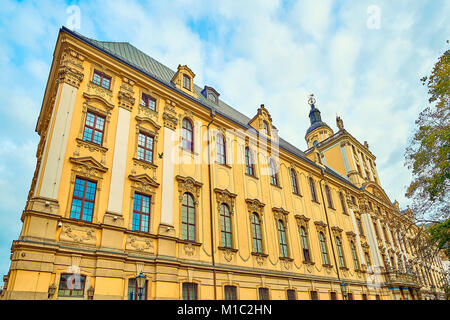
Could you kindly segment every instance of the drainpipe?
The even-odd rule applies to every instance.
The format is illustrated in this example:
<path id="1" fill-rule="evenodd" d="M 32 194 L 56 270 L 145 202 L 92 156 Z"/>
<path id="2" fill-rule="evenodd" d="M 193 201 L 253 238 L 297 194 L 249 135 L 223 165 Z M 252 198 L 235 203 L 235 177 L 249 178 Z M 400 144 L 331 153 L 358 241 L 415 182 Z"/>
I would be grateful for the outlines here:
<path id="1" fill-rule="evenodd" d="M 344 299 L 345 299 L 345 297 L 342 291 L 341 281 L 338 264 L 337 261 L 334 248 L 332 234 L 329 222 L 327 210 L 322 188 L 322 181 L 324 181 L 325 177 L 324 170 L 325 169 L 321 168 L 321 179 L 319 182 L 320 189 L 321 193 L 322 201 L 326 218 L 328 231 L 330 235 L 330 241 L 334 260 L 336 268 L 339 285 L 341 289 L 341 293 Z"/>
<path id="2" fill-rule="evenodd" d="M 207 142 L 208 152 L 208 169 L 209 189 L 209 193 L 210 215 L 210 223 L 211 245 L 211 252 L 213 271 L 213 276 L 214 296 L 214 300 L 217 300 L 216 285 L 216 272 L 215 263 L 214 248 L 215 250 L 214 242 L 214 238 L 213 215 L 213 207 L 212 203 L 213 199 L 212 193 L 211 176 L 211 165 L 210 142 L 210 130 L 209 128 L 215 118 L 215 110 L 213 107 L 211 110 L 211 121 L 208 123 L 207 128 L 208 144 Z"/>

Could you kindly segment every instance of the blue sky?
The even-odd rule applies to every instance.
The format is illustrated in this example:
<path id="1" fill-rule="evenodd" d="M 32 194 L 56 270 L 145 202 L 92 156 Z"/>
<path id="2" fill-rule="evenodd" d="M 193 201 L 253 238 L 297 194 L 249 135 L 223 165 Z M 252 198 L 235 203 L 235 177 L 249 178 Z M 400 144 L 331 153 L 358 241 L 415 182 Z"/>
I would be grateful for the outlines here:
<path id="1" fill-rule="evenodd" d="M 418 113 L 427 105 L 427 92 L 418 79 L 429 74 L 438 57 L 450 46 L 445 41 L 450 39 L 450 2 L 444 0 L 372 1 L 261 1 L 193 1 L 189 0 L 144 2 L 138 1 L 17 1 L 3 0 L 0 12 L 0 166 L 0 275 L 8 273 L 11 242 L 18 237 L 21 227 L 20 217 L 25 204 L 36 162 L 35 154 L 39 138 L 34 130 L 40 109 L 59 28 L 68 24 L 71 13 L 66 11 L 70 5 L 78 5 L 81 14 L 80 27 L 76 31 L 99 40 L 128 42 L 175 70 L 178 64 L 186 64 L 196 73 L 196 84 L 214 86 L 224 101 L 252 118 L 261 103 L 269 109 L 274 123 L 280 130 L 280 136 L 301 149 L 306 149 L 304 134 L 309 124 L 307 98 L 310 93 L 314 93 L 323 118 L 334 130 L 336 113 L 342 118 L 346 129 L 362 142 L 366 139 L 375 156 L 381 183 L 393 202 L 396 198 L 406 208 L 405 188 L 411 177 L 404 165 L 404 150 L 411 136 Z"/>

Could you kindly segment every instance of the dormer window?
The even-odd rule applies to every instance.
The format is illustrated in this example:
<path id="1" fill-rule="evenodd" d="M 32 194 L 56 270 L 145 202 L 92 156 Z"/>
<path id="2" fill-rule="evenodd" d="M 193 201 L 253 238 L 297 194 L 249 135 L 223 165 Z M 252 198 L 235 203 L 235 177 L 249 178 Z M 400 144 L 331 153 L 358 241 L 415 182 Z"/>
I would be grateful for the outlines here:
<path id="1" fill-rule="evenodd" d="M 184 74 L 183 75 L 183 88 L 187 89 L 187 90 L 191 91 L 191 79 L 188 75 Z"/>
<path id="2" fill-rule="evenodd" d="M 270 135 L 269 128 L 267 121 L 263 121 L 263 123 L 264 133 L 268 136 Z"/>
<path id="3" fill-rule="evenodd" d="M 213 88 L 205 85 L 204 88 L 201 93 L 206 99 L 216 104 L 218 103 L 218 98 L 220 94 Z"/>

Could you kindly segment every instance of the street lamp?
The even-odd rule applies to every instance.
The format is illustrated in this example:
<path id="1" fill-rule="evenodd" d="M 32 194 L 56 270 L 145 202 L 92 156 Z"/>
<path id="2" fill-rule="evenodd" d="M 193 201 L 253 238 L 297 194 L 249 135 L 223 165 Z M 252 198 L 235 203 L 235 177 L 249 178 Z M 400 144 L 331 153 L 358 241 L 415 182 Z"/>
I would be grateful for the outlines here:
<path id="1" fill-rule="evenodd" d="M 139 275 L 136 278 L 138 289 L 138 300 L 143 300 L 141 299 L 142 297 L 143 291 L 145 284 L 146 280 L 146 276 L 144 275 L 142 271 L 141 271 Z"/>
<path id="2" fill-rule="evenodd" d="M 344 300 L 347 300 L 347 284 L 343 282 L 340 283 L 341 290 Z"/>

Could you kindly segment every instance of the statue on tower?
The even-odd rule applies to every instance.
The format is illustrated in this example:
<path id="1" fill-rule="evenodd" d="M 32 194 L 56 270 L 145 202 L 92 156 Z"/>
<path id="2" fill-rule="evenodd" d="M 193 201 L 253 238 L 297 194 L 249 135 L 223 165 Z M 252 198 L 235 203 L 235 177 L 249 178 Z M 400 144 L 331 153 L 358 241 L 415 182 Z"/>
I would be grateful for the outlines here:
<path id="1" fill-rule="evenodd" d="M 339 116 L 336 116 L 336 124 L 339 130 L 340 131 L 344 130 L 344 126 L 343 121 Z"/>

